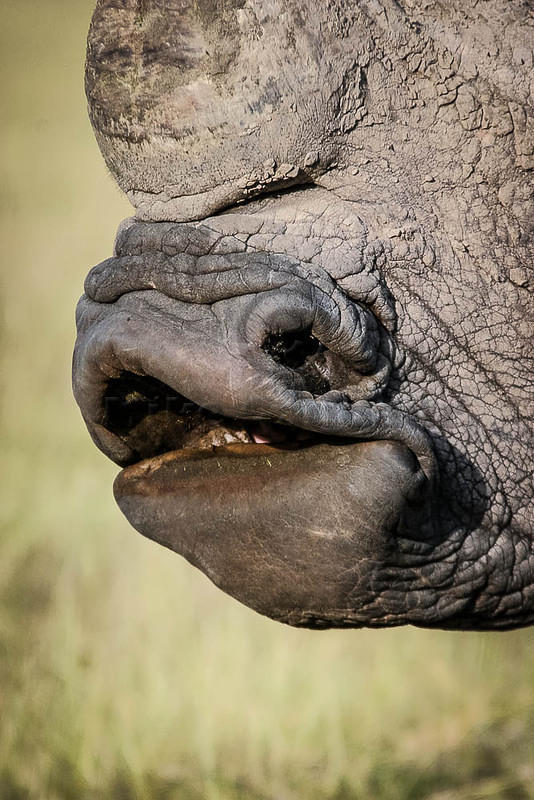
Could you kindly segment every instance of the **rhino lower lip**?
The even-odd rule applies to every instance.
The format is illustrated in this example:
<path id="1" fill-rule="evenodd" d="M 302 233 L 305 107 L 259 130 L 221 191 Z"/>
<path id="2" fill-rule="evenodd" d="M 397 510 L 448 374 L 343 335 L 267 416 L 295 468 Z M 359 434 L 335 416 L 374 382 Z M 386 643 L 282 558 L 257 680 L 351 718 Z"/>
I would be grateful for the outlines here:
<path id="1" fill-rule="evenodd" d="M 136 530 L 185 557 L 222 589 L 259 612 L 293 624 L 316 626 L 323 620 L 336 620 L 337 609 L 349 614 L 351 593 L 358 578 L 358 565 L 381 558 L 395 547 L 396 535 L 407 503 L 418 502 L 425 483 L 413 452 L 399 442 L 383 440 L 333 446 L 320 441 L 307 448 L 287 448 L 280 445 L 234 443 L 209 450 L 180 450 L 147 459 L 122 469 L 114 481 L 114 494 L 119 507 Z"/>

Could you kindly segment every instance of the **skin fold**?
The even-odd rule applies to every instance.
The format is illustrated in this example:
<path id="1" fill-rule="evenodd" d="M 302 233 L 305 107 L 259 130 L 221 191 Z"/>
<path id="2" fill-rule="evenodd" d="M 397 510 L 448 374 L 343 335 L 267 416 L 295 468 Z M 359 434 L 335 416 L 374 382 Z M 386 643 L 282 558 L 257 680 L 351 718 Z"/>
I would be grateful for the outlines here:
<path id="1" fill-rule="evenodd" d="M 320 628 L 411 624 L 447 628 L 501 629 L 530 624 L 534 615 L 533 490 L 533 307 L 534 13 L 528 3 L 376 0 L 282 3 L 275 0 L 225 0 L 221 3 L 162 0 L 99 0 L 89 35 L 86 82 L 91 121 L 108 166 L 137 209 L 119 228 L 113 257 L 90 270 L 78 308 L 73 391 L 95 444 L 123 468 L 115 483 L 116 501 L 136 529 L 182 555 L 225 591 L 263 614 L 286 623 Z"/>

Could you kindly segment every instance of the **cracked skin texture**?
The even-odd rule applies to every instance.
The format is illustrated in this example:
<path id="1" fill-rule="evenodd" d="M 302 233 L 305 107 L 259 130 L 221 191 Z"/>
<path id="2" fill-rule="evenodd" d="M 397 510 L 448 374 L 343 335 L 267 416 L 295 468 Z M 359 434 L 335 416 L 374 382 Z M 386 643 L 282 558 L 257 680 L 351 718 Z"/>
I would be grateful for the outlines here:
<path id="1" fill-rule="evenodd" d="M 239 417 L 280 416 L 268 374 L 263 385 L 271 406 L 252 391 L 245 401 L 236 388 L 244 373 L 224 358 L 232 342 L 255 375 L 267 375 L 266 363 L 249 354 L 250 343 L 235 321 L 255 309 L 269 280 L 274 306 L 291 308 L 286 272 L 326 315 L 326 297 L 352 315 L 353 337 L 372 351 L 365 364 L 343 348 L 330 357 L 329 386 L 344 393 L 345 403 L 387 406 L 397 417 L 368 438 L 404 442 L 423 466 L 426 448 L 418 428 L 430 437 L 437 476 L 427 481 L 418 501 L 395 500 L 403 510 L 375 533 L 376 548 L 343 545 L 322 553 L 333 569 L 309 573 L 326 586 L 336 586 L 345 562 L 351 581 L 332 593 L 256 597 L 256 585 L 240 590 L 221 571 L 222 536 L 212 538 L 207 550 L 183 553 L 225 589 L 258 610 L 282 621 L 319 627 L 404 624 L 460 628 L 504 628 L 531 623 L 534 617 L 533 340 L 534 15 L 529 3 L 385 2 L 381 0 L 281 3 L 272 0 L 207 3 L 100 0 L 89 35 L 87 89 L 92 122 L 107 164 L 138 210 L 135 218 L 120 227 L 115 256 L 90 274 L 80 312 L 74 388 L 95 442 L 119 462 L 118 445 L 101 426 L 98 393 L 91 409 L 84 398 L 97 329 L 125 312 L 161 326 L 154 335 L 151 353 L 166 336 L 205 367 L 203 379 L 183 371 L 175 379 L 190 388 L 196 402 Z M 357 466 L 369 480 L 381 458 L 361 452 Z M 268 560 L 268 546 L 255 556 L 251 539 L 242 558 Z M 335 412 L 318 402 L 325 434 Z M 165 459 L 153 472 L 165 483 L 169 466 Z M 324 484 L 337 493 L 326 460 Z M 129 492 L 140 476 L 133 474 L 120 491 Z M 353 498 L 352 516 L 358 529 L 359 500 Z M 292 555 L 306 573 L 304 550 Z M 318 431 L 308 415 L 296 424 Z M 237 271 L 250 292 L 234 287 Z M 180 551 L 161 532 L 153 537 Z M 287 392 L 287 375 L 275 376 Z M 110 352 L 98 347 L 104 364 Z"/>

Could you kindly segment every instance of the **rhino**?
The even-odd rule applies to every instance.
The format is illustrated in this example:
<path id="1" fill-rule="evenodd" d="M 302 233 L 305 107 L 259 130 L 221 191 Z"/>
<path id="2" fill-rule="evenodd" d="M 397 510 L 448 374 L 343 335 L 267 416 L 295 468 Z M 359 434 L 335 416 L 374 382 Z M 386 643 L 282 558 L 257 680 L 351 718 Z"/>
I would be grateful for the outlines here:
<path id="1" fill-rule="evenodd" d="M 90 118 L 106 165 L 136 210 L 119 226 L 113 256 L 89 271 L 78 307 L 73 372 L 74 394 L 94 443 L 122 468 L 113 485 L 117 504 L 137 531 L 180 554 L 225 592 L 274 621 L 311 628 L 413 625 L 446 629 L 507 629 L 534 623 L 533 427 L 534 93 L 534 6 L 526 0 L 129 0 L 98 0 L 89 32 L 85 82 Z"/>

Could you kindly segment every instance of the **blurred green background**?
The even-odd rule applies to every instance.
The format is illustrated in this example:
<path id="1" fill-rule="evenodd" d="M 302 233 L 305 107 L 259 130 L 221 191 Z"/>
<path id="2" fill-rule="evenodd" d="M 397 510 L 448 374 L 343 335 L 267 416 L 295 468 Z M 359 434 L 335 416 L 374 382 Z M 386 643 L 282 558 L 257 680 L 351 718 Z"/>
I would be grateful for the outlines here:
<path id="1" fill-rule="evenodd" d="M 70 393 L 70 358 L 74 337 L 74 307 L 89 267 L 110 255 L 116 226 L 131 210 L 104 168 L 86 116 L 83 82 L 84 40 L 92 9 L 91 0 L 2 0 L 0 17 L 1 101 L 2 356 L 0 603 L 0 800 L 114 798 L 289 800 L 312 798 L 332 800 L 534 798 L 534 631 L 489 635 L 431 632 L 412 629 L 311 633 L 277 625 L 236 604 L 180 559 L 136 534 L 121 516 L 112 499 L 113 466 L 92 446 Z"/>

